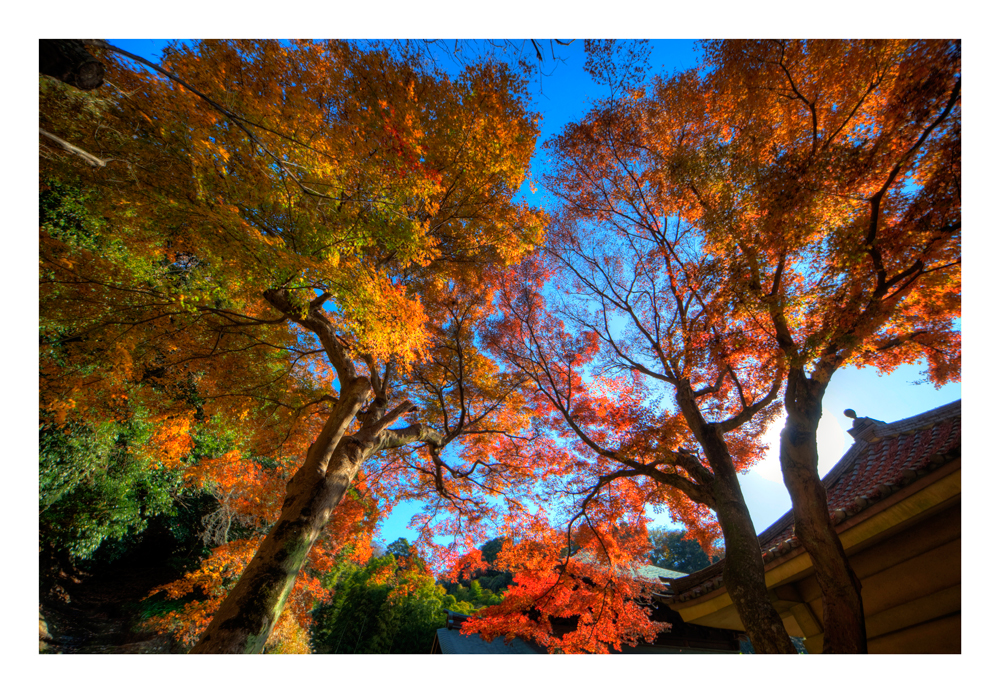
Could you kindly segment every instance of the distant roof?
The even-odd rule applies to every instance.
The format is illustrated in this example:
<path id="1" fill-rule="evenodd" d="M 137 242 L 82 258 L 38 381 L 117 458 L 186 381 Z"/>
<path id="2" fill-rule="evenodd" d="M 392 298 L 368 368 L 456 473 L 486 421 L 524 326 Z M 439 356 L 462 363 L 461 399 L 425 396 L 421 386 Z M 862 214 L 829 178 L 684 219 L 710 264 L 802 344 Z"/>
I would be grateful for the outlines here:
<path id="1" fill-rule="evenodd" d="M 671 579 L 683 577 L 687 575 L 686 573 L 666 569 L 653 565 L 643 565 L 636 570 L 638 577 L 653 581 L 659 578 L 664 578 Z"/>
<path id="2" fill-rule="evenodd" d="M 653 565 L 631 563 L 617 565 L 618 574 L 627 574 L 636 579 L 644 580 L 658 585 L 662 584 L 662 580 L 678 578 L 686 576 L 686 573 L 666 569 Z M 594 560 L 591 554 L 585 551 L 581 551 L 573 556 L 574 559 L 583 563 L 594 564 Z"/>
<path id="3" fill-rule="evenodd" d="M 857 420 L 851 432 L 856 438 L 855 443 L 823 479 L 834 525 L 838 525 L 878 501 L 888 497 L 931 471 L 960 456 L 961 442 L 961 399 L 915 416 L 888 424 L 870 419 Z M 709 592 L 722 585 L 723 560 L 685 577 L 667 580 L 673 594 L 666 601 L 686 601 Z M 790 510 L 758 536 L 765 564 L 799 547 L 799 541 L 794 535 L 794 521 Z"/>
<path id="4" fill-rule="evenodd" d="M 441 628 L 437 630 L 437 643 L 441 654 L 537 654 L 545 652 L 516 637 L 509 643 L 505 643 L 504 638 L 499 637 L 490 642 L 483 641 L 477 634 L 463 635 L 460 631 Z"/>

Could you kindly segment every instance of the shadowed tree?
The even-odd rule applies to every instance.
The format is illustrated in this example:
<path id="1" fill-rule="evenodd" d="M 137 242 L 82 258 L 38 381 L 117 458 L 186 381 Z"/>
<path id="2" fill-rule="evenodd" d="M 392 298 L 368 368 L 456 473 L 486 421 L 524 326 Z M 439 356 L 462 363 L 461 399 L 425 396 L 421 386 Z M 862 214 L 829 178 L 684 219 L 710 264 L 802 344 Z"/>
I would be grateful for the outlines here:
<path id="1" fill-rule="evenodd" d="M 648 560 L 656 566 L 689 574 L 711 565 L 712 561 L 696 541 L 685 538 L 685 532 L 678 530 L 649 530 L 649 537 L 652 548 Z"/>

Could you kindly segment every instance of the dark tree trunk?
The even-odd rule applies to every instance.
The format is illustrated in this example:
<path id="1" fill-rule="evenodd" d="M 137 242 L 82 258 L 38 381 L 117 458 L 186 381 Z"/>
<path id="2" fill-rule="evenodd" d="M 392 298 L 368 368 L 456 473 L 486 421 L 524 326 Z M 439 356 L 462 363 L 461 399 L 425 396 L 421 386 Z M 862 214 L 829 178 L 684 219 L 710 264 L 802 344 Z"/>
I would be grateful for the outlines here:
<path id="1" fill-rule="evenodd" d="M 702 444 L 715 474 L 713 489 L 716 502 L 716 514 L 724 536 L 726 550 L 723 579 L 739 616 L 757 653 L 795 654 L 796 650 L 788 635 L 781 619 L 771 602 L 766 585 L 762 554 L 754 527 L 741 490 L 733 463 L 720 433 L 713 431 Z M 710 441 L 713 437 L 717 440 L 713 445 Z"/>
<path id="2" fill-rule="evenodd" d="M 50 76 L 82 90 L 91 90 L 103 85 L 105 70 L 103 64 L 92 56 L 87 50 L 82 40 L 78 39 L 39 39 L 39 72 Z"/>
<path id="3" fill-rule="evenodd" d="M 867 653 L 867 641 L 860 582 L 853 570 L 833 525 L 828 506 L 827 495 L 818 473 L 817 431 L 822 411 L 822 399 L 826 385 L 806 377 L 802 369 L 794 369 L 789 373 L 785 399 L 787 419 L 781 435 L 780 461 L 785 484 L 791 496 L 796 535 L 811 558 L 823 598 L 824 653 Z"/>

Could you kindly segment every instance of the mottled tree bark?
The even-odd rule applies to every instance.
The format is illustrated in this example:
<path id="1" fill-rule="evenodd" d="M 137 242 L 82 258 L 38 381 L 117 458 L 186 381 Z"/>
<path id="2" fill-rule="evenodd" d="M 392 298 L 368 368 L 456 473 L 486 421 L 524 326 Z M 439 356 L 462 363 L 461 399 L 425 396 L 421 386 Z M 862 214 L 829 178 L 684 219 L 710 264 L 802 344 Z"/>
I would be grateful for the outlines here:
<path id="1" fill-rule="evenodd" d="M 360 378 L 342 390 L 338 404 L 320 435 L 308 451 L 305 462 L 288 483 L 281 514 L 235 586 L 230 592 L 191 652 L 225 654 L 260 653 L 272 631 L 312 546 L 354 479 L 363 461 L 371 451 L 373 443 L 342 435 L 361 408 L 371 388 L 366 380 Z"/>
<path id="2" fill-rule="evenodd" d="M 822 398 L 827 384 L 805 376 L 800 367 L 789 372 L 785 401 L 787 420 L 781 434 L 780 461 L 785 484 L 791 496 L 796 535 L 811 558 L 823 597 L 824 653 L 867 653 L 867 640 L 860 581 L 854 571 L 833 525 L 828 506 L 827 494 L 818 473 L 817 431 L 822 411 Z"/>
<path id="3" fill-rule="evenodd" d="M 333 473 L 297 491 L 289 490 L 280 518 L 272 528 L 238 582 L 220 607 L 213 620 L 191 652 L 225 654 L 260 653 L 280 616 L 300 570 L 304 565 L 310 549 L 352 482 L 361 464 L 358 446 L 348 443 L 337 455 L 331 466 Z"/>

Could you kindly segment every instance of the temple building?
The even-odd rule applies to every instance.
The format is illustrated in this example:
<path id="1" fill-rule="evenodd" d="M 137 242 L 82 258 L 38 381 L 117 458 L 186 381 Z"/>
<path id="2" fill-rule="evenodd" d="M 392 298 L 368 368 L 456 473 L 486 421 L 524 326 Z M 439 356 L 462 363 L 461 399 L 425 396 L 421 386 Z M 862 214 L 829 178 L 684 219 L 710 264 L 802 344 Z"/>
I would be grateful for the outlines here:
<path id="1" fill-rule="evenodd" d="M 861 582 L 869 653 L 961 653 L 961 401 L 955 402 L 891 424 L 845 412 L 854 419 L 852 447 L 823 479 L 835 527 L 854 570 Z M 802 638 L 809 653 L 823 651 L 822 598 L 810 558 L 795 536 L 791 510 L 758 536 L 765 564 L 765 576 L 770 595 L 790 635 Z M 721 577 L 724 560 L 687 576 L 663 579 L 668 595 L 659 599 L 679 614 L 686 624 L 741 631 L 742 625 Z"/>

